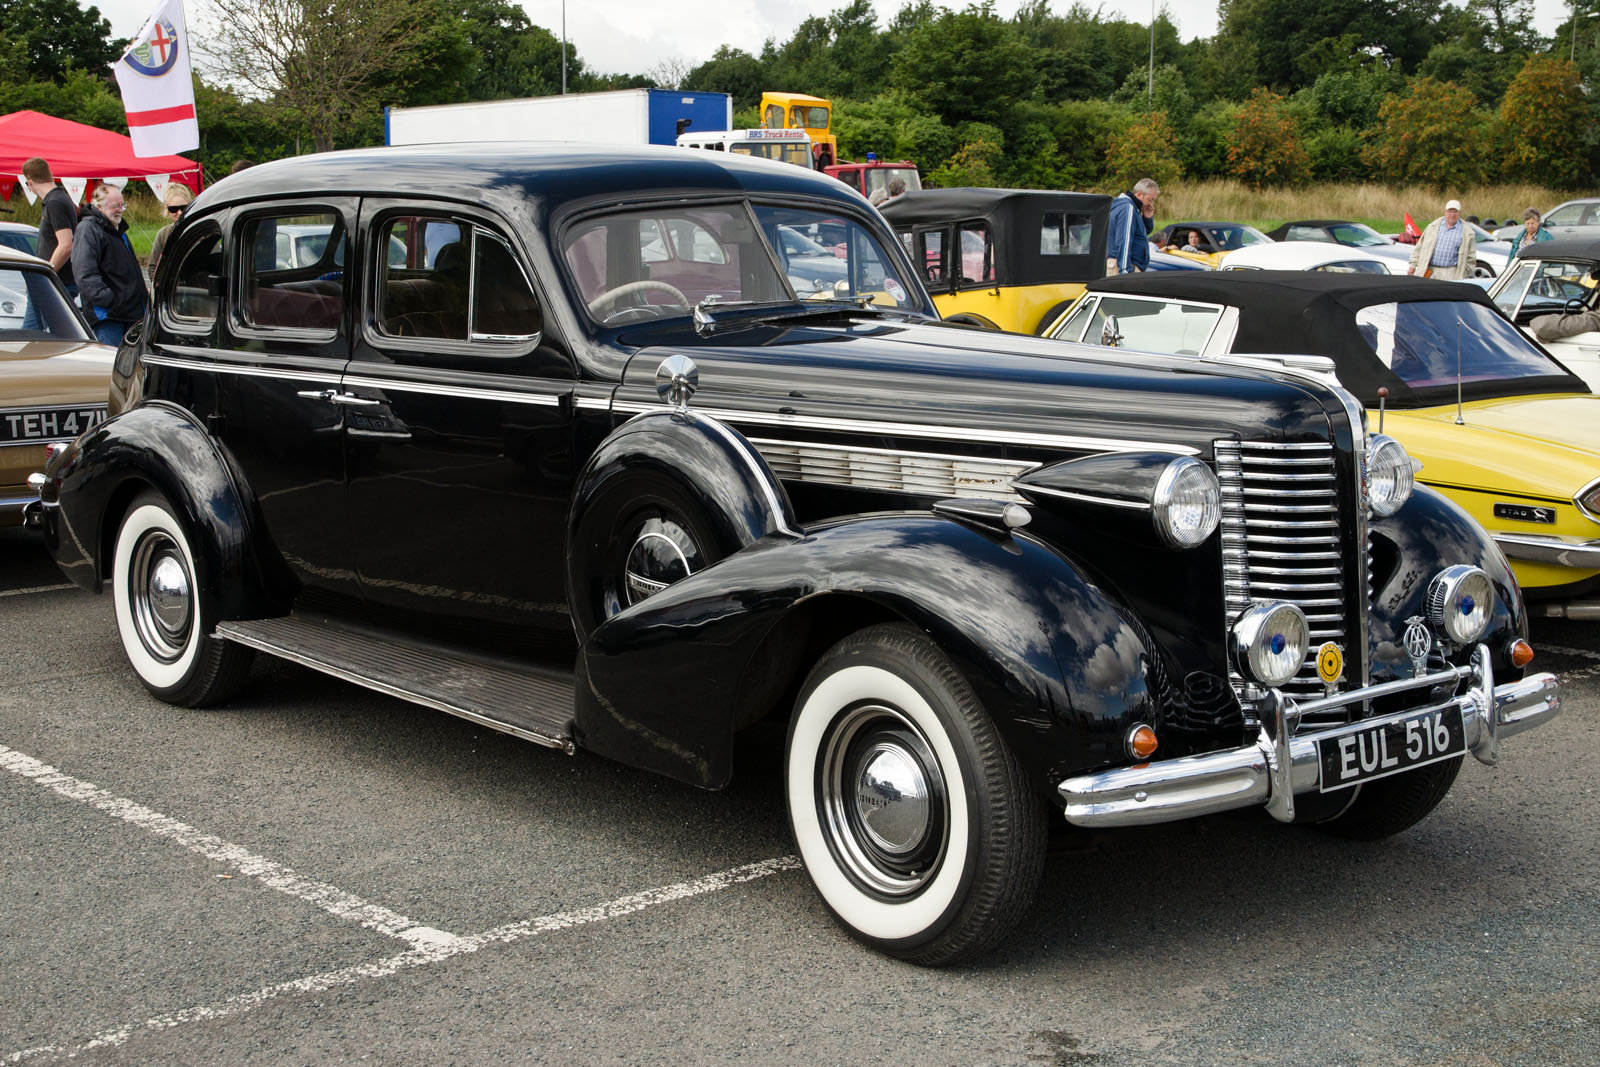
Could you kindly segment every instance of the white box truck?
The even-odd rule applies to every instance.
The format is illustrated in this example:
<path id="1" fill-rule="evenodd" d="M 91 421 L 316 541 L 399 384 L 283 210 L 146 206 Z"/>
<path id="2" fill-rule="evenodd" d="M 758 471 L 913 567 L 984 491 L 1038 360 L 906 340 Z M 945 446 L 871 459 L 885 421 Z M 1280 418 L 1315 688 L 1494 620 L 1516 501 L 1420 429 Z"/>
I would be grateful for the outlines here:
<path id="1" fill-rule="evenodd" d="M 729 93 L 639 89 L 429 106 L 385 109 L 385 144 L 394 145 L 460 142 L 547 140 L 616 144 L 644 144 L 675 145 L 680 134 L 690 131 L 728 130 L 732 125 L 732 99 Z"/>

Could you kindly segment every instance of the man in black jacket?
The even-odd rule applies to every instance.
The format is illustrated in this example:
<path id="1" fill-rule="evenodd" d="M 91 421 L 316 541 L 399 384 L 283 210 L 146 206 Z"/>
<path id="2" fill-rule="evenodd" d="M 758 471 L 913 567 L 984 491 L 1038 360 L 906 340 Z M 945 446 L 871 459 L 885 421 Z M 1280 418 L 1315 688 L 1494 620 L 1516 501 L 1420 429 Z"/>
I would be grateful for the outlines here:
<path id="1" fill-rule="evenodd" d="M 139 262 L 126 235 L 128 227 L 123 218 L 125 204 L 121 190 L 108 184 L 101 184 L 95 189 L 90 206 L 81 215 L 74 235 L 72 265 L 82 302 L 99 340 L 104 344 L 119 345 L 128 326 L 143 319 L 147 305 L 147 292 Z"/>

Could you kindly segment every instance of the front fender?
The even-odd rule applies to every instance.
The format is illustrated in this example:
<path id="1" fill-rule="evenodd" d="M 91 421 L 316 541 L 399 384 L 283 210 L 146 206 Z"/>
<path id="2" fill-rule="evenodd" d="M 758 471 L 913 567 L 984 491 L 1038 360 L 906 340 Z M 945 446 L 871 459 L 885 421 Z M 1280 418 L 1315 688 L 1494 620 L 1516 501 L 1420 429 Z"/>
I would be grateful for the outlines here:
<path id="1" fill-rule="evenodd" d="M 1520 678 L 1522 671 L 1509 662 L 1509 643 L 1528 634 L 1527 616 L 1523 595 L 1504 556 L 1489 534 L 1458 505 L 1430 488 L 1418 485 L 1407 503 L 1396 515 L 1371 522 L 1373 587 L 1370 616 L 1371 678 L 1375 683 L 1409 677 L 1413 672 L 1401 638 L 1409 618 L 1426 615 L 1425 599 L 1431 579 L 1447 566 L 1464 563 L 1484 569 L 1496 591 L 1496 606 L 1482 641 L 1491 649 L 1496 677 Z M 1465 662 L 1466 652 L 1452 658 Z"/>
<path id="2" fill-rule="evenodd" d="M 197 548 L 208 561 L 202 595 L 210 598 L 213 618 L 240 618 L 260 614 L 273 599 L 267 596 L 260 563 L 251 547 L 249 514 L 231 469 L 206 430 L 187 410 L 163 403 L 147 403 L 103 422 L 77 440 L 50 465 L 41 497 L 45 505 L 43 531 L 48 549 L 69 581 L 96 593 L 105 579 L 117 530 L 129 502 L 147 487 L 162 493 L 191 534 Z"/>
<path id="3" fill-rule="evenodd" d="M 962 672 L 1036 781 L 1047 784 L 1075 771 L 1124 759 L 1127 727 L 1157 716 L 1160 669 L 1139 625 L 1063 556 L 1027 536 L 993 534 L 938 515 L 916 513 L 861 516 L 811 530 L 797 540 L 768 537 L 638 604 L 598 626 L 580 653 L 576 721 L 580 743 L 611 757 L 712 789 L 726 785 L 732 774 L 732 740 L 743 696 L 758 690 L 792 695 L 822 647 L 787 657 L 771 654 L 773 643 L 801 642 L 825 616 L 827 640 L 888 617 L 906 620 L 925 630 Z"/>

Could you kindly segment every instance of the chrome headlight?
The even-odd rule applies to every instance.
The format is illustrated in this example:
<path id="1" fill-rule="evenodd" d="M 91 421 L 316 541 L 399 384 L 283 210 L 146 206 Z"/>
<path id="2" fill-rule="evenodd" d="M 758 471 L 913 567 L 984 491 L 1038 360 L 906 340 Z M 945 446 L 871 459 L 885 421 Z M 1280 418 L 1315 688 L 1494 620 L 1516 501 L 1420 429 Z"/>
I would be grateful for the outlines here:
<path id="1" fill-rule="evenodd" d="M 1258 603 L 1245 611 L 1233 625 L 1234 658 L 1236 667 L 1245 678 L 1267 687 L 1276 687 L 1286 684 L 1298 674 L 1309 651 L 1309 628 L 1300 608 L 1289 602 Z"/>
<path id="2" fill-rule="evenodd" d="M 1215 475 L 1207 465 L 1190 457 L 1181 457 L 1168 464 L 1158 478 L 1151 499 L 1152 520 L 1159 535 L 1167 543 L 1177 548 L 1191 548 L 1207 539 L 1220 522 L 1220 486 Z"/>
<path id="3" fill-rule="evenodd" d="M 1450 641 L 1463 646 L 1473 644 L 1486 631 L 1495 603 L 1493 587 L 1487 575 L 1480 568 L 1464 565 L 1454 565 L 1440 572 L 1430 583 L 1427 598 L 1427 616 L 1433 627 L 1444 632 Z"/>
<path id="4" fill-rule="evenodd" d="M 1375 434 L 1368 438 L 1367 460 L 1369 501 L 1372 512 L 1380 516 L 1390 516 L 1399 510 L 1409 498 L 1414 488 L 1414 473 L 1410 456 L 1398 441 L 1386 435 Z"/>

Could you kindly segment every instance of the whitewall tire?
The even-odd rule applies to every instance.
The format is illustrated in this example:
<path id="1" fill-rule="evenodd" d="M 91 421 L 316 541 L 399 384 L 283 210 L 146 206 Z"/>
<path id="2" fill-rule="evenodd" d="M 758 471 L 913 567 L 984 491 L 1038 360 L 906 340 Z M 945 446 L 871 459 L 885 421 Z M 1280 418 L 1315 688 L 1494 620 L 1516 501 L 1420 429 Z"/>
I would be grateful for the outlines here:
<path id="1" fill-rule="evenodd" d="M 791 826 L 804 864 L 828 909 L 853 936 L 895 956 L 930 965 L 953 963 L 980 955 L 1001 940 L 1031 903 L 1042 869 L 1046 824 L 1042 800 L 1026 786 L 1020 767 L 963 678 L 936 646 L 913 627 L 896 624 L 871 627 L 839 643 L 819 661 L 801 690 L 786 747 L 784 781 Z"/>

